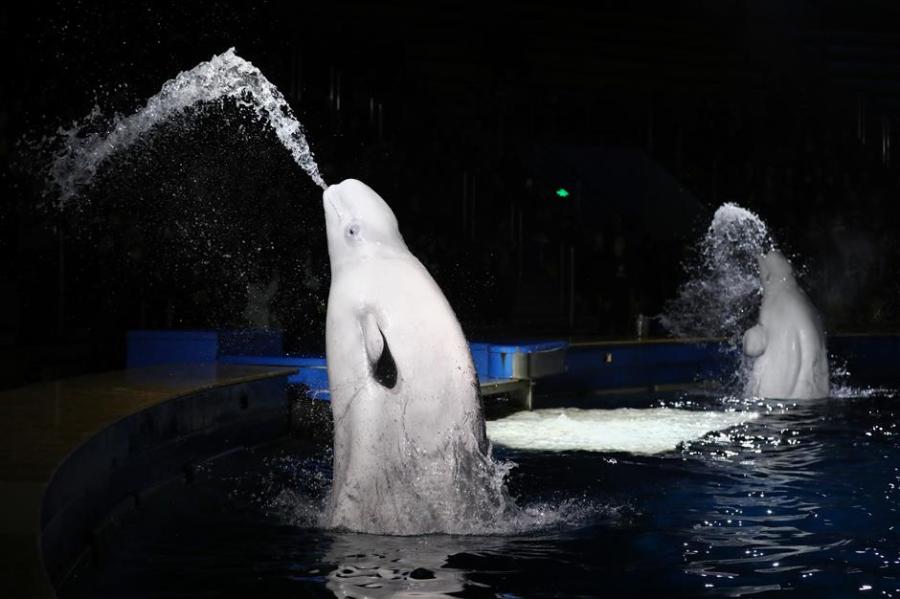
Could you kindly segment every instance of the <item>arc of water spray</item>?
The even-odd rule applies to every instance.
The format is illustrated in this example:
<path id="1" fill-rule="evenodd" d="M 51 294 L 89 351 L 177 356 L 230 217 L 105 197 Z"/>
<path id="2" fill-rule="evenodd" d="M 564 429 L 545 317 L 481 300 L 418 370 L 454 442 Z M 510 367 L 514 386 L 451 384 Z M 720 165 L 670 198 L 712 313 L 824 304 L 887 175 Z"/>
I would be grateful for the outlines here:
<path id="1" fill-rule="evenodd" d="M 57 204 L 62 208 L 77 194 L 79 189 L 90 184 L 100 165 L 115 152 L 127 148 L 157 124 L 183 112 L 187 108 L 199 103 L 220 101 L 226 98 L 233 99 L 238 105 L 250 108 L 273 129 L 281 143 L 288 149 L 297 164 L 324 190 L 327 186 L 319 171 L 301 125 L 281 92 L 251 63 L 236 55 L 233 47 L 166 82 L 158 93 L 150 98 L 140 110 L 128 116 L 117 116 L 106 133 L 81 134 L 84 122 L 95 116 L 96 111 L 69 129 L 60 131 L 59 135 L 66 139 L 63 149 L 57 154 L 49 170 L 47 181 L 48 193 L 58 193 Z"/>

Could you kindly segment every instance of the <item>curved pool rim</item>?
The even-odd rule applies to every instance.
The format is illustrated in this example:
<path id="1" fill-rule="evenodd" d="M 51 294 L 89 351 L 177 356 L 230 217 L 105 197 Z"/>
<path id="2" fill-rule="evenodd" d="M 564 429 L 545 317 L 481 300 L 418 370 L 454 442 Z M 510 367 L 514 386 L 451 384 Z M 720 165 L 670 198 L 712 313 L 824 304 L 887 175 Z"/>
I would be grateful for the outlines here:
<path id="1" fill-rule="evenodd" d="M 4 416 L 0 428 L 0 487 L 4 497 L 0 528 L 3 540 L 0 579 L 0 595 L 12 597 L 56 597 L 56 585 L 82 560 L 102 559 L 104 527 L 121 514 L 139 506 L 142 494 L 179 477 L 189 481 L 195 465 L 242 445 L 258 443 L 274 435 L 284 434 L 288 427 L 288 378 L 296 369 L 209 363 L 163 365 L 97 374 L 26 386 L 0 393 Z"/>

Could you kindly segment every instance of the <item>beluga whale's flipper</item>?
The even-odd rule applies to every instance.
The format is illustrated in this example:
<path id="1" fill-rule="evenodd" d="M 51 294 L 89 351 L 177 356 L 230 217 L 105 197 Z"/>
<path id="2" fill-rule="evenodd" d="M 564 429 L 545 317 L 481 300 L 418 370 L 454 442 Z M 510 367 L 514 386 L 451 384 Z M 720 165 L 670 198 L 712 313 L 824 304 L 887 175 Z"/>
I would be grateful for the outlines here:
<path id="1" fill-rule="evenodd" d="M 745 332 L 743 338 L 743 350 L 745 355 L 755 358 L 760 356 L 765 351 L 766 343 L 766 337 L 765 330 L 759 323 Z"/>
<path id="2" fill-rule="evenodd" d="M 378 325 L 375 315 L 371 312 L 366 312 L 361 321 L 361 325 L 367 354 L 371 367 L 372 374 L 376 381 L 388 388 L 392 388 L 396 385 L 397 375 L 397 368 L 386 339 L 383 332 Z"/>

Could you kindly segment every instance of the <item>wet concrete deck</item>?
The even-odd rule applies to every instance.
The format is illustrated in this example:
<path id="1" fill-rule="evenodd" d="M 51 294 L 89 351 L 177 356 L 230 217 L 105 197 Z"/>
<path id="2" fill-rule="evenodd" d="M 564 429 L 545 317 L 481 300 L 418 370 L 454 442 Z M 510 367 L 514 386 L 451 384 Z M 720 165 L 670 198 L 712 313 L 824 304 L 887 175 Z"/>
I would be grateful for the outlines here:
<path id="1" fill-rule="evenodd" d="M 193 364 L 151 367 L 98 374 L 32 385 L 0 392 L 0 597 L 55 597 L 41 558 L 42 506 L 45 492 L 60 464 L 86 442 L 117 422 L 174 399 L 227 387 L 281 377 L 285 379 L 294 372 L 294 368 L 214 364 Z"/>

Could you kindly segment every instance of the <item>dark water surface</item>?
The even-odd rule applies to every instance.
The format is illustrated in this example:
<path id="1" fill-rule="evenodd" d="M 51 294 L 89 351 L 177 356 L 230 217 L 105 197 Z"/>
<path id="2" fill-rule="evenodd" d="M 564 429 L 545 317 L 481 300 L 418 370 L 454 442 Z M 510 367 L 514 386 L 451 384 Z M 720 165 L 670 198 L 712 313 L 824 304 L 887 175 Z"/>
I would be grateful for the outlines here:
<path id="1" fill-rule="evenodd" d="M 510 451 L 496 446 L 494 456 L 517 463 L 507 482 L 519 505 L 547 513 L 547 527 L 501 536 L 467 537 L 387 537 L 326 531 L 314 526 L 331 477 L 328 444 L 288 437 L 250 451 L 236 452 L 205 465 L 190 484 L 174 483 L 147 498 L 113 530 L 97 566 L 84 567 L 66 581 L 62 597 L 329 597 L 464 596 L 481 597 L 660 596 L 769 596 L 780 594 L 792 597 L 900 596 L 900 405 L 891 392 L 849 392 L 847 397 L 798 404 L 753 403 L 761 418 L 657 456 L 641 457 L 620 453 Z M 693 409 L 747 408 L 743 402 L 698 394 L 677 396 L 657 394 L 604 399 L 593 407 L 645 407 L 665 405 Z"/>

